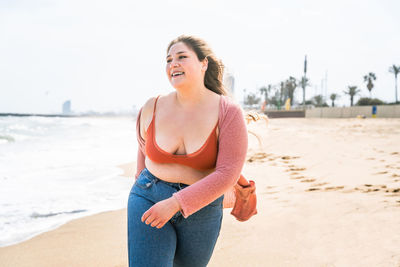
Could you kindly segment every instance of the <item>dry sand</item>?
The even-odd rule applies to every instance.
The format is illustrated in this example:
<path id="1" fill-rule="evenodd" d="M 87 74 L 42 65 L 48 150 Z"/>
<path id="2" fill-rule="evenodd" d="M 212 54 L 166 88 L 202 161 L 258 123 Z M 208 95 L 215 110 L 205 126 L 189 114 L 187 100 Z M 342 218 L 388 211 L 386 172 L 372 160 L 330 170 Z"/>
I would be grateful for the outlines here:
<path id="1" fill-rule="evenodd" d="M 249 129 L 261 136 L 264 143 L 260 149 L 256 138 L 250 135 L 250 146 L 247 161 L 243 171 L 246 177 L 256 181 L 258 200 L 258 214 L 247 222 L 239 223 L 225 210 L 222 230 L 209 266 L 386 266 L 400 267 L 400 119 L 271 119 L 267 129 L 261 122 L 250 125 Z M 48 232 L 20 244 L 0 249 L 0 266 L 127 266 L 126 231 L 126 209 L 87 217 L 70 222 L 53 231 Z M 126 176 L 135 170 L 131 164 L 124 166 Z"/>

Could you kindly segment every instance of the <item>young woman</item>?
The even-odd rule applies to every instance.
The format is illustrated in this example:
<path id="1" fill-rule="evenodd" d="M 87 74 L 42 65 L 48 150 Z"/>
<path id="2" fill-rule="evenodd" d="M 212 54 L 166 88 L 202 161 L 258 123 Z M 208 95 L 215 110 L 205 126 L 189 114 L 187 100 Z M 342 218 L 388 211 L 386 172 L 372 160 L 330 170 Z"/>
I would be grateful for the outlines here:
<path id="1" fill-rule="evenodd" d="M 241 108 L 229 98 L 222 84 L 223 66 L 203 40 L 190 36 L 180 36 L 168 45 L 166 60 L 166 74 L 175 91 L 167 95 L 149 99 L 139 112 L 137 122 L 138 152 L 136 181 L 130 193 L 128 203 L 128 239 L 129 265 L 137 267 L 146 266 L 185 266 L 189 267 L 206 266 L 212 254 L 221 226 L 224 193 L 231 189 L 238 181 L 245 160 L 247 148 L 247 129 Z"/>

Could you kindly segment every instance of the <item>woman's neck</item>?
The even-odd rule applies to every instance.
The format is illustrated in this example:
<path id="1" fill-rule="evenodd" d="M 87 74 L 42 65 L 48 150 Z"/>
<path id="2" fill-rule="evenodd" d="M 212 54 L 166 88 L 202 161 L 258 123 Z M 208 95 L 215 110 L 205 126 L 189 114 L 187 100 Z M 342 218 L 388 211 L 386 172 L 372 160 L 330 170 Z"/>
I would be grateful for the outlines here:
<path id="1" fill-rule="evenodd" d="M 185 109 L 192 109 L 197 107 L 200 105 L 204 104 L 213 92 L 212 92 L 204 86 L 201 87 L 182 90 L 176 89 L 175 98 L 176 101 L 179 106 Z"/>

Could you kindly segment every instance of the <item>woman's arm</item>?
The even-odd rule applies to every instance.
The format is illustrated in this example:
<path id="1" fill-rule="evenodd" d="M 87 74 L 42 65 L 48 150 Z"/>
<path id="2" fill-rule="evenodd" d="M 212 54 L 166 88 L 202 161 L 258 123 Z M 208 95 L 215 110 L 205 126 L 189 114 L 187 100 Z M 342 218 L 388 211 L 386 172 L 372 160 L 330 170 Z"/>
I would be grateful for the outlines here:
<path id="1" fill-rule="evenodd" d="M 143 137 L 141 136 L 140 117 L 141 119 L 142 108 L 141 108 L 137 116 L 136 127 L 136 134 L 138 143 L 137 160 L 137 168 L 135 176 L 135 180 L 139 176 L 141 172 L 145 167 L 145 141 Z"/>
<path id="2" fill-rule="evenodd" d="M 154 96 L 153 98 L 152 96 L 139 111 L 137 116 L 136 123 L 136 134 L 138 143 L 137 162 L 137 168 L 135 176 L 135 180 L 139 175 L 140 173 L 145 167 L 145 139 L 146 127 L 149 123 L 147 118 L 152 117 L 152 113 L 155 100 Z"/>

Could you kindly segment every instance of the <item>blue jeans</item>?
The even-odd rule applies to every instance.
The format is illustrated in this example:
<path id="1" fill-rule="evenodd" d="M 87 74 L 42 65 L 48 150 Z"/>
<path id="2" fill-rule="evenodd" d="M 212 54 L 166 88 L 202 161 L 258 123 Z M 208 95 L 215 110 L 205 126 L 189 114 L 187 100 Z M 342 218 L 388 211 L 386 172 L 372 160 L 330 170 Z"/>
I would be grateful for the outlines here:
<path id="1" fill-rule="evenodd" d="M 128 242 L 129 266 L 140 267 L 189 267 L 206 266 L 210 259 L 219 235 L 223 213 L 222 206 L 223 200 L 223 196 L 203 208 L 185 219 L 179 211 L 160 229 L 147 225 L 141 221 L 142 214 L 156 203 L 172 196 L 172 194 L 188 186 L 184 184 L 166 182 L 156 177 L 145 168 L 140 174 L 132 188 L 129 196 L 127 212 L 128 224 Z"/>

